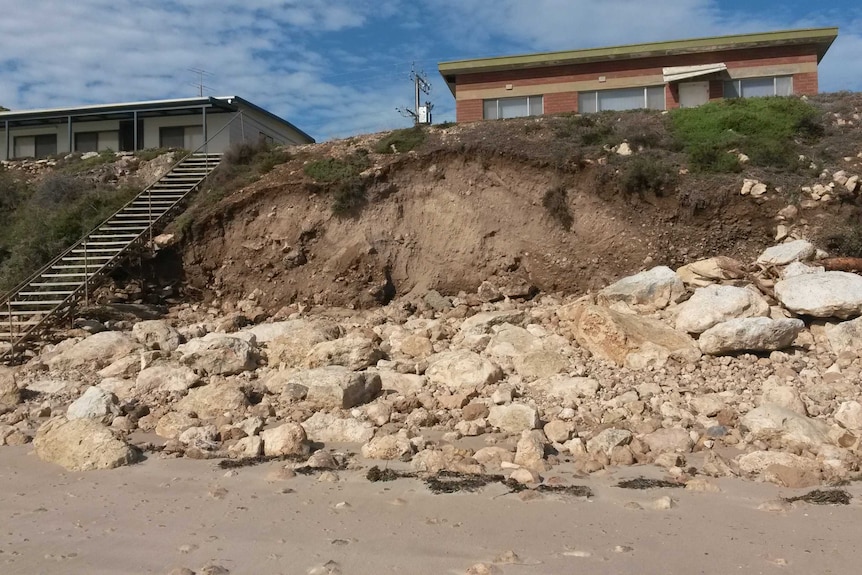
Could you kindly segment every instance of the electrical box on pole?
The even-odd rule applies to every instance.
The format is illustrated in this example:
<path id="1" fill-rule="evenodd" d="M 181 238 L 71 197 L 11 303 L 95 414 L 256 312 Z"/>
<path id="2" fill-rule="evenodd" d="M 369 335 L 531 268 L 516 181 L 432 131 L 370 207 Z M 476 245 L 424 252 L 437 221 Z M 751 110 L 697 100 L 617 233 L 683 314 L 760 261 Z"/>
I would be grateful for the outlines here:
<path id="1" fill-rule="evenodd" d="M 430 95 L 431 85 L 425 77 L 424 73 L 415 71 L 415 65 L 411 72 L 410 77 L 414 84 L 414 105 L 413 109 L 397 109 L 403 116 L 413 118 L 415 125 L 431 124 L 432 120 L 431 110 L 434 108 L 430 101 L 426 101 L 424 107 L 421 103 L 422 94 Z"/>

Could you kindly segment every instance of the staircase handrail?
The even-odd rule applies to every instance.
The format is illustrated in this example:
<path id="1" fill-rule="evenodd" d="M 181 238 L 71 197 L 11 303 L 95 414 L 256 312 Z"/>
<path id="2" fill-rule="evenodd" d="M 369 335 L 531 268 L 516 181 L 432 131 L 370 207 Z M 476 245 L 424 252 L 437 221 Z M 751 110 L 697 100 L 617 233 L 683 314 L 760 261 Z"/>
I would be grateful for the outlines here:
<path id="1" fill-rule="evenodd" d="M 69 254 L 80 245 L 93 233 L 108 223 L 145 193 L 161 181 L 161 177 L 139 192 L 125 204 L 96 226 L 90 229 L 87 233 L 72 244 L 64 251 L 13 288 L 0 296 L 0 305 L 8 301 L 23 288 L 28 285 Z M 200 151 L 208 149 L 208 145 L 212 140 L 233 123 L 236 119 L 242 115 L 242 111 L 239 111 L 222 127 L 197 148 L 190 152 L 174 163 L 166 173 L 171 171 L 184 161 Z M 138 241 L 146 230 L 127 243 L 131 244 Z M 113 259 L 92 274 L 99 274 L 105 266 L 112 263 Z M 165 216 L 161 216 L 149 224 L 150 228 Z M 78 288 L 73 293 L 67 296 L 66 300 L 76 295 Z"/>

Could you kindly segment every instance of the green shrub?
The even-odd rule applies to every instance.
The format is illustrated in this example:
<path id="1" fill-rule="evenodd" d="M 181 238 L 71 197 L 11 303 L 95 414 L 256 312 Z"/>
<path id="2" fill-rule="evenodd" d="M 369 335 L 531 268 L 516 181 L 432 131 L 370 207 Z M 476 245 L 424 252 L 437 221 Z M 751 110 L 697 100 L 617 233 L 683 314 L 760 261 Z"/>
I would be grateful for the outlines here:
<path id="1" fill-rule="evenodd" d="M 420 146 L 426 139 L 427 135 L 425 130 L 420 125 L 415 127 L 394 131 L 380 140 L 374 147 L 374 151 L 381 154 L 402 153 L 408 152 Z"/>
<path id="2" fill-rule="evenodd" d="M 574 220 L 568 204 L 568 191 L 564 185 L 557 185 L 547 190 L 543 197 L 542 204 L 549 216 L 558 222 L 567 230 L 571 228 Z"/>
<path id="3" fill-rule="evenodd" d="M 733 99 L 712 103 L 696 108 L 674 110 L 671 114 L 673 135 L 681 149 L 688 153 L 692 169 L 707 172 L 720 172 L 735 171 L 739 169 L 738 162 L 728 160 L 726 152 L 735 149 L 744 153 L 750 158 L 752 165 L 785 169 L 796 169 L 798 165 L 798 147 L 795 140 L 813 140 L 823 135 L 824 129 L 821 114 L 812 106 L 799 98 L 781 97 Z"/>
<path id="4" fill-rule="evenodd" d="M 343 216 L 356 214 L 367 203 L 367 199 L 365 185 L 360 178 L 351 178 L 337 184 L 332 193 L 333 197 L 332 210 L 336 215 Z"/>
<path id="5" fill-rule="evenodd" d="M 356 177 L 363 171 L 370 167 L 370 162 L 367 156 L 367 152 L 362 151 L 358 151 L 342 159 L 336 158 L 328 158 L 308 162 L 303 169 L 306 175 L 312 178 L 316 181 L 324 183 L 335 183 L 347 181 Z"/>
<path id="6" fill-rule="evenodd" d="M 146 148 L 148 149 L 141 150 L 135 153 L 135 156 L 141 161 L 145 162 L 150 161 L 170 151 L 165 148 Z"/>
<path id="7" fill-rule="evenodd" d="M 76 153 L 71 159 L 61 162 L 60 169 L 67 174 L 76 174 L 91 170 L 105 164 L 112 163 L 117 160 L 117 156 L 115 152 L 109 148 L 98 153 L 98 155 L 84 159 Z"/>
<path id="8" fill-rule="evenodd" d="M 638 155 L 629 159 L 621 172 L 620 181 L 621 190 L 629 194 L 635 194 L 642 195 L 649 192 L 662 197 L 667 191 L 675 186 L 676 180 L 676 172 L 673 167 L 669 165 L 660 158 L 647 155 Z"/>
<path id="9" fill-rule="evenodd" d="M 862 258 L 862 221 L 853 221 L 829 228 L 821 237 L 821 242 L 827 250 L 839 256 Z"/>
<path id="10" fill-rule="evenodd" d="M 60 172 L 56 172 L 48 175 L 38 183 L 32 197 L 33 204 L 40 208 L 72 203 L 76 201 L 86 192 L 88 187 L 93 185 L 78 177 Z"/>

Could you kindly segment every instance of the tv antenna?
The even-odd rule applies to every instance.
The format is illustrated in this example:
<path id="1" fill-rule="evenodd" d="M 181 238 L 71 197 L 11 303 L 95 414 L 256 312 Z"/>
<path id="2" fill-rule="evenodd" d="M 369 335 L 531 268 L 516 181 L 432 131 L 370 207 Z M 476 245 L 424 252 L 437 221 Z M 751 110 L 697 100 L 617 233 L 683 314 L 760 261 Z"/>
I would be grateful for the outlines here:
<path id="1" fill-rule="evenodd" d="M 205 91 L 212 91 L 212 88 L 204 84 L 204 79 L 213 77 L 213 74 L 203 69 L 197 68 L 188 68 L 189 71 L 193 73 L 197 76 L 198 81 L 190 84 L 198 89 L 198 93 L 199 97 L 203 97 Z"/>
<path id="2" fill-rule="evenodd" d="M 432 120 L 431 112 L 433 105 L 430 101 L 426 101 L 424 106 L 421 104 L 422 94 L 429 95 L 433 86 L 428 82 L 424 73 L 415 69 L 415 61 L 411 68 L 410 78 L 414 85 L 414 92 L 415 100 L 413 109 L 409 109 L 395 108 L 402 116 L 412 118 L 415 125 L 426 124 L 431 124 Z"/>

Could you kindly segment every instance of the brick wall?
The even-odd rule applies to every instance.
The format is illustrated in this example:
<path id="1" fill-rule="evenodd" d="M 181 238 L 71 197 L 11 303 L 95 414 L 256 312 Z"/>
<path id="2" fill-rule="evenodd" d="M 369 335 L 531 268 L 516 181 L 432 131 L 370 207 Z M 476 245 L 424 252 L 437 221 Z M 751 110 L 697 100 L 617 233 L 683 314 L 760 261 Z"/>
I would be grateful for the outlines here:
<path id="1" fill-rule="evenodd" d="M 483 119 L 483 102 L 480 98 L 476 100 L 460 100 L 456 102 L 456 118 L 457 122 L 469 122 Z"/>
<path id="2" fill-rule="evenodd" d="M 551 93 L 544 95 L 544 114 L 550 114 L 564 112 L 577 112 L 578 108 L 578 92 L 562 92 L 560 93 Z"/>
<path id="3" fill-rule="evenodd" d="M 795 94 L 804 95 L 813 95 L 818 93 L 818 76 L 816 72 L 810 73 L 801 73 L 793 75 L 793 88 Z"/>

